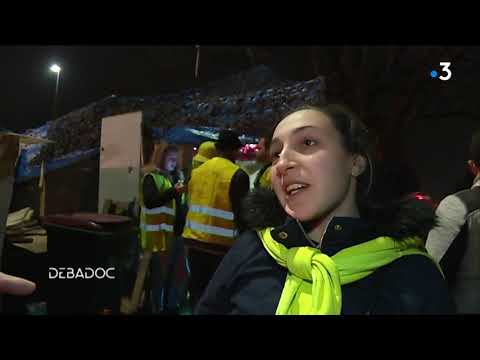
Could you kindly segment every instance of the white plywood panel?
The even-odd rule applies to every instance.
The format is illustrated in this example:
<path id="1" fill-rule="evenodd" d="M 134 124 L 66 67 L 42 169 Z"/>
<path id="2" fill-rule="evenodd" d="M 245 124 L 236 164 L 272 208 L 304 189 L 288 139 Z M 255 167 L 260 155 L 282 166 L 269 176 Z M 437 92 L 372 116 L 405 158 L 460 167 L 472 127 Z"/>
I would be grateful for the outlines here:
<path id="1" fill-rule="evenodd" d="M 129 202 L 138 197 L 140 174 L 140 163 L 142 144 L 142 112 L 131 113 L 108 117 L 102 120 L 100 163 L 99 180 L 98 212 L 102 212 L 104 201 L 106 199 L 110 199 L 114 201 Z"/>

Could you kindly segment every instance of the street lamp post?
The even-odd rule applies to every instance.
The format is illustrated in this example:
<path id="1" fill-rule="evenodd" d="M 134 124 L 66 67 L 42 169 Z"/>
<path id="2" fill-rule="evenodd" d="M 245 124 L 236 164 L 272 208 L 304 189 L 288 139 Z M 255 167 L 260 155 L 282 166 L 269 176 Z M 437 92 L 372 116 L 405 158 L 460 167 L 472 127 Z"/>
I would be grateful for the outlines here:
<path id="1" fill-rule="evenodd" d="M 56 85 L 54 101 L 53 112 L 53 119 L 56 119 L 57 115 L 58 98 L 59 78 L 61 70 L 61 67 L 56 64 L 53 64 L 50 68 L 51 71 L 57 74 Z"/>

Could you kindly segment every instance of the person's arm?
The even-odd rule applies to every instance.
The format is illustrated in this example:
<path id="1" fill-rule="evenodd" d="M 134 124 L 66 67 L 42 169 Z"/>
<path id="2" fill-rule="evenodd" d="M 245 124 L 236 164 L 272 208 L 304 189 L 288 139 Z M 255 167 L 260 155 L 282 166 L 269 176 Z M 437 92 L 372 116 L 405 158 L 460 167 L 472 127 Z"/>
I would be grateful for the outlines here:
<path id="1" fill-rule="evenodd" d="M 177 190 L 173 187 L 163 192 L 159 192 L 157 188 L 154 180 L 152 176 L 146 176 L 143 182 L 143 191 L 144 203 L 146 208 L 150 209 L 158 207 L 163 206 L 170 201 L 178 196 Z"/>
<path id="2" fill-rule="evenodd" d="M 0 294 L 19 295 L 29 295 L 35 291 L 36 287 L 35 283 L 25 279 L 10 275 L 0 272 Z"/>
<path id="3" fill-rule="evenodd" d="M 242 201 L 249 192 L 250 184 L 249 178 L 245 171 L 240 168 L 233 176 L 230 188 L 230 199 L 232 204 L 232 208 L 234 215 L 234 220 L 236 227 L 240 233 L 245 230 L 245 226 L 241 218 L 241 205 Z"/>
<path id="4" fill-rule="evenodd" d="M 241 281 L 242 274 L 249 265 L 249 261 L 252 257 L 252 245 L 257 242 L 252 241 L 251 234 L 245 233 L 236 239 L 233 245 L 224 256 L 217 269 L 208 284 L 197 304 L 194 310 L 194 315 L 221 315 L 230 314 L 233 308 L 232 297 L 235 290 L 239 291 L 238 286 Z"/>
<path id="5" fill-rule="evenodd" d="M 465 223 L 468 215 L 468 210 L 465 204 L 456 195 L 450 195 L 443 199 L 437 208 L 436 212 L 438 224 L 430 231 L 426 241 L 426 248 L 429 254 L 438 262 L 440 261 L 447 251 Z"/>
<path id="6" fill-rule="evenodd" d="M 196 306 L 193 312 L 194 315 L 225 315 L 230 313 L 230 285 L 232 282 L 232 268 L 230 264 L 224 260 L 229 258 L 227 253 L 215 272 L 208 284 Z"/>

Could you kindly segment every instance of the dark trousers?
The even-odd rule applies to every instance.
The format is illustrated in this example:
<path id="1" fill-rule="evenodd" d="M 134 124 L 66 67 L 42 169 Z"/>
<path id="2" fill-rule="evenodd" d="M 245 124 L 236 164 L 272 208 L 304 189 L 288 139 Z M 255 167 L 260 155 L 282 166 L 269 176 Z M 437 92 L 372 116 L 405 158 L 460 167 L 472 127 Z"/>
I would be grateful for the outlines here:
<path id="1" fill-rule="evenodd" d="M 165 282 L 165 291 L 164 296 L 165 310 L 169 312 L 174 312 L 185 303 L 187 291 L 186 287 L 188 282 L 189 273 L 188 266 L 186 259 L 185 249 L 183 239 L 181 236 L 177 236 L 172 240 L 173 242 L 170 251 Z"/>
<path id="2" fill-rule="evenodd" d="M 191 274 L 190 275 L 190 281 L 189 285 L 190 295 L 190 302 L 192 309 L 194 309 L 206 288 L 210 280 L 213 276 L 222 259 L 225 254 L 217 254 L 215 255 L 195 248 L 189 247 L 188 250 L 188 256 Z"/>
<path id="3" fill-rule="evenodd" d="M 188 280 L 188 268 L 185 257 L 185 252 L 183 240 L 180 236 L 172 238 L 167 251 L 161 252 L 154 252 L 151 259 L 147 283 L 147 311 L 158 314 L 163 313 L 176 313 L 179 309 L 185 303 L 187 291 L 186 287 Z"/>
<path id="4" fill-rule="evenodd" d="M 164 309 L 164 287 L 166 275 L 166 258 L 165 254 L 157 252 L 153 252 L 150 264 L 148 284 L 147 289 L 147 301 L 149 312 L 156 314 L 162 313 Z"/>

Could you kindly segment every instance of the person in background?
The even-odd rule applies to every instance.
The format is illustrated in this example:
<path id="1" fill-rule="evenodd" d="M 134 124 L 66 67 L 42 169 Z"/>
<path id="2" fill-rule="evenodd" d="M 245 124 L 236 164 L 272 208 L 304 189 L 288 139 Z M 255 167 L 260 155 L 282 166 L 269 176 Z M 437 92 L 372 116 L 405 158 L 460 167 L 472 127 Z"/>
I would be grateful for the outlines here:
<path id="1" fill-rule="evenodd" d="M 256 161 L 262 165 L 258 172 L 255 175 L 254 188 L 262 187 L 267 188 L 271 188 L 271 163 L 272 161 L 270 155 L 270 144 L 271 136 L 262 136 L 259 141 L 256 154 Z"/>
<path id="2" fill-rule="evenodd" d="M 198 150 L 197 154 L 193 157 L 192 162 L 192 170 L 196 168 L 201 165 L 208 160 L 216 156 L 217 154 L 215 147 L 215 142 L 213 141 L 206 141 L 202 143 L 201 143 Z"/>
<path id="3" fill-rule="evenodd" d="M 273 161 L 271 181 L 273 190 L 261 188 L 250 193 L 243 205 L 243 214 L 249 230 L 240 235 L 222 261 L 195 309 L 194 314 L 336 315 L 341 314 L 436 314 L 453 312 L 453 306 L 446 283 L 437 263 L 426 252 L 424 242 L 426 235 L 434 223 L 434 212 L 430 205 L 413 197 L 385 200 L 382 204 L 372 203 L 370 198 L 373 184 L 370 136 L 366 127 L 351 111 L 340 105 L 328 105 L 320 108 L 314 107 L 301 108 L 286 116 L 275 128 L 270 148 Z"/>
<path id="4" fill-rule="evenodd" d="M 122 306 L 122 312 L 128 314 L 137 311 L 148 270 L 150 270 L 150 279 L 147 293 L 152 307 L 151 311 L 156 314 L 164 312 L 166 300 L 165 288 L 166 280 L 169 276 L 167 269 L 171 269 L 170 262 L 171 252 L 174 247 L 175 235 L 180 234 L 184 221 L 182 202 L 184 198 L 185 186 L 176 170 L 178 159 L 178 148 L 173 145 L 166 145 L 161 151 L 153 156 L 150 163 L 144 167 L 140 196 L 140 238 L 143 255 L 139 265 L 138 273 L 131 300 L 124 300 Z M 153 154 L 153 147 L 150 147 L 150 154 Z"/>
<path id="5" fill-rule="evenodd" d="M 458 313 L 480 313 L 480 130 L 472 135 L 469 157 L 467 164 L 469 170 L 474 177 L 471 187 L 447 196 L 440 202 L 436 210 L 438 221 L 437 225 L 431 230 L 427 238 L 426 247 L 431 256 L 438 261 L 446 276 L 456 304 Z"/>
<path id="6" fill-rule="evenodd" d="M 235 163 L 242 145 L 236 132 L 224 130 L 219 133 L 219 138 L 215 145 L 217 155 L 192 171 L 191 177 L 188 184 L 188 211 L 183 236 L 187 249 L 191 274 L 190 283 L 190 297 L 191 306 L 194 307 L 224 255 L 232 245 L 236 234 L 242 232 L 244 228 L 240 216 L 242 200 L 249 191 L 249 179 L 247 174 Z"/>

